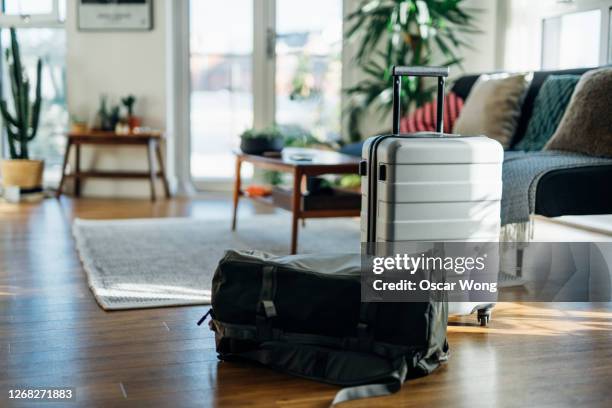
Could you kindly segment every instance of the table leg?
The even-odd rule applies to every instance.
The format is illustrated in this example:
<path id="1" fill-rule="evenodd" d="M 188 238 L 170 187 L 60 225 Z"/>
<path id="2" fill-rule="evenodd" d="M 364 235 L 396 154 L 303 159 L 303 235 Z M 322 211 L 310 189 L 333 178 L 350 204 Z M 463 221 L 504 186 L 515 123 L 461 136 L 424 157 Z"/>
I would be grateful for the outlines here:
<path id="1" fill-rule="evenodd" d="M 237 216 L 237 212 L 239 200 L 241 192 L 241 169 L 242 161 L 240 157 L 236 157 L 235 178 L 233 197 L 233 206 L 232 229 L 233 232 L 236 228 Z"/>
<path id="2" fill-rule="evenodd" d="M 74 192 L 76 197 L 80 197 L 81 195 L 81 185 L 80 172 L 81 146 L 78 142 L 77 144 L 75 144 L 76 151 L 75 164 L 75 171 L 74 175 L 75 181 L 75 185 L 74 183 L 75 188 Z"/>
<path id="3" fill-rule="evenodd" d="M 65 183 L 66 169 L 68 164 L 69 158 L 70 149 L 72 145 L 72 144 L 69 140 L 66 145 L 63 162 L 62 168 L 62 172 L 60 182 L 57 191 L 56 196 L 58 199 L 61 195 L 63 190 L 64 181 Z"/>
<path id="4" fill-rule="evenodd" d="M 161 149 L 160 143 L 158 140 L 156 143 L 156 151 L 158 163 L 159 166 L 162 179 L 162 182 L 165 193 L 166 198 L 170 198 L 170 194 L 169 187 L 166 175 Z"/>
<path id="5" fill-rule="evenodd" d="M 149 168 L 151 196 L 151 200 L 153 203 L 156 199 L 155 182 L 156 184 L 156 174 L 154 156 L 155 141 L 152 139 L 147 143 L 148 162 Z"/>
<path id="6" fill-rule="evenodd" d="M 302 174 L 299 168 L 295 168 L 294 173 L 293 191 L 292 204 L 292 220 L 291 241 L 291 245 L 290 254 L 296 254 L 297 250 L 297 245 L 298 227 L 299 229 L 298 220 L 300 219 L 301 211 L 301 184 Z"/>

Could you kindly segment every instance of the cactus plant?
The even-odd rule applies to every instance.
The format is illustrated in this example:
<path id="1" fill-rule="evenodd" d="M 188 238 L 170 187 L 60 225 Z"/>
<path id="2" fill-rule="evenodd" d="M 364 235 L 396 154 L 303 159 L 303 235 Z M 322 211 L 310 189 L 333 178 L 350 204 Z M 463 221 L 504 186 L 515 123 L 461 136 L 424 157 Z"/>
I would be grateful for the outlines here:
<path id="1" fill-rule="evenodd" d="M 29 159 L 28 150 L 28 143 L 34 139 L 37 133 L 39 121 L 41 104 L 41 78 L 42 62 L 40 57 L 37 62 L 35 96 L 31 103 L 29 98 L 30 88 L 30 82 L 23 67 L 15 28 L 10 28 L 11 46 L 5 54 L 10 82 L 10 88 L 13 100 L 14 113 L 9 112 L 8 105 L 4 98 L 0 99 L 0 108 L 7 134 L 10 155 L 12 159 Z"/>

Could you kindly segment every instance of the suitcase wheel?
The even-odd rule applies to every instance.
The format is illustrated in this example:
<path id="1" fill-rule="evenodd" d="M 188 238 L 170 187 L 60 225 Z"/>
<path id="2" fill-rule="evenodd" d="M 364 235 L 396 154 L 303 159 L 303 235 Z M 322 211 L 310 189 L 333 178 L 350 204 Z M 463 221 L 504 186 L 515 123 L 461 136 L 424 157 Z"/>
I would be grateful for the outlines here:
<path id="1" fill-rule="evenodd" d="M 478 323 L 479 321 L 480 326 L 484 327 L 487 326 L 491 319 L 492 312 L 492 308 L 486 308 L 484 309 L 479 309 L 477 313 Z"/>

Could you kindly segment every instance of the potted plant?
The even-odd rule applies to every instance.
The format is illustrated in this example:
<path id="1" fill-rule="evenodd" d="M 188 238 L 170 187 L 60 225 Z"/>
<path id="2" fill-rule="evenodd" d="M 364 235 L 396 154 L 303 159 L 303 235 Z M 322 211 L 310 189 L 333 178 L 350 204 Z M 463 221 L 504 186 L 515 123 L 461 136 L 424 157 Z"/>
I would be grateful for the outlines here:
<path id="1" fill-rule="evenodd" d="M 5 86 L 12 90 L 13 106 L 13 112 L 9 112 L 9 107 L 5 99 L 0 99 L 0 110 L 7 136 L 9 149 L 10 159 L 1 161 L 2 180 L 4 187 L 17 186 L 23 192 L 33 192 L 42 190 L 42 183 L 44 164 L 43 160 L 31 160 L 29 156 L 28 145 L 36 136 L 39 122 L 41 103 L 41 80 L 42 60 L 38 58 L 36 72 L 36 82 L 33 101 L 29 101 L 30 87 L 30 82 L 22 65 L 20 51 L 15 29 L 10 29 L 11 46 L 5 53 L 10 84 Z"/>
<path id="2" fill-rule="evenodd" d="M 259 155 L 263 154 L 265 152 L 279 152 L 283 149 L 284 142 L 282 133 L 275 127 L 269 127 L 262 130 L 248 129 L 241 134 L 241 142 L 240 147 L 243 152 L 248 154 Z"/>
<path id="3" fill-rule="evenodd" d="M 452 66 L 461 64 L 462 60 L 457 51 L 463 47 L 470 48 L 470 35 L 480 32 L 475 25 L 475 14 L 478 10 L 465 6 L 466 0 L 439 1 L 435 0 L 398 0 L 382 1 L 362 0 L 357 9 L 346 17 L 347 30 L 344 38 L 355 43 L 356 49 L 354 65 L 363 71 L 362 80 L 345 90 L 350 98 L 347 109 L 350 141 L 358 141 L 362 138 L 359 129 L 359 118 L 371 109 L 386 114 L 392 109 L 392 83 L 391 66 L 396 65 L 423 66 L 432 65 Z M 418 107 L 431 100 L 436 87 L 428 87 L 420 77 L 405 78 L 406 84 L 400 96 L 402 112 Z"/>
<path id="4" fill-rule="evenodd" d="M 71 122 L 70 131 L 73 133 L 84 133 L 87 131 L 88 127 L 87 122 L 83 120 L 76 115 L 72 114 L 74 115 L 70 115 L 70 124 Z"/>
<path id="5" fill-rule="evenodd" d="M 135 128 L 141 126 L 141 121 L 140 117 L 134 115 L 134 105 L 136 101 L 136 97 L 131 94 L 121 99 L 122 104 L 124 105 L 127 110 L 128 115 L 127 118 L 127 122 L 131 132 Z"/>

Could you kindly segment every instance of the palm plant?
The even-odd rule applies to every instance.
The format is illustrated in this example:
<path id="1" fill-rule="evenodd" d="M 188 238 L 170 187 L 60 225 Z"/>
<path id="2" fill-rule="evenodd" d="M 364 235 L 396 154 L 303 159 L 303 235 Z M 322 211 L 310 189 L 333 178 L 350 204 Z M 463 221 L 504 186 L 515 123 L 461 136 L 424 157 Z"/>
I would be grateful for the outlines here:
<path id="1" fill-rule="evenodd" d="M 474 25 L 472 13 L 478 10 L 465 8 L 461 3 L 465 0 L 364 0 L 358 9 L 347 16 L 348 29 L 346 35 L 347 40 L 357 42 L 355 61 L 365 75 L 364 80 L 345 90 L 351 98 L 349 106 L 349 132 L 351 141 L 359 140 L 361 136 L 357 128 L 357 117 L 366 109 L 373 107 L 383 114 L 388 113 L 392 105 L 392 86 L 391 69 L 393 65 L 408 65 L 415 66 L 438 65 L 450 66 L 460 64 L 462 59 L 458 54 L 460 47 L 469 47 L 465 35 L 479 32 Z M 401 94 L 402 111 L 420 106 L 431 100 L 435 87 L 426 87 L 421 78 L 407 78 Z"/>

